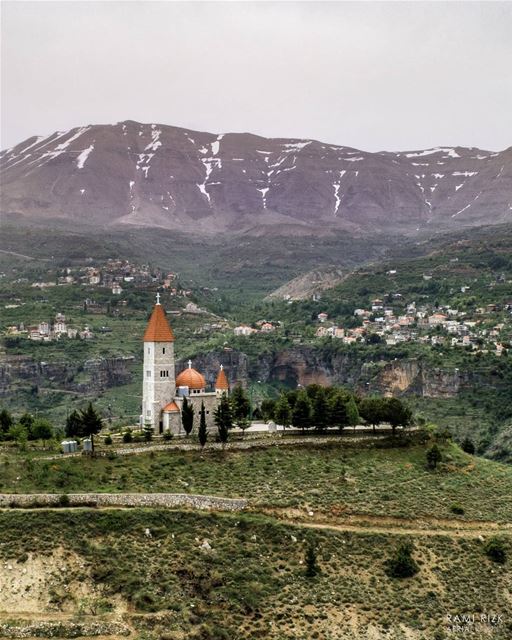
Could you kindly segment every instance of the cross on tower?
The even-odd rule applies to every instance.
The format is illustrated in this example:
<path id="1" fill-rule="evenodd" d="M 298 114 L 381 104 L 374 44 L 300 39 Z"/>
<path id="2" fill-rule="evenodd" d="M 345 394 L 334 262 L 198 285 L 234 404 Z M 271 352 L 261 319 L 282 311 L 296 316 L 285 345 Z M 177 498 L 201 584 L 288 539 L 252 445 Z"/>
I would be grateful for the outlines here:
<path id="1" fill-rule="evenodd" d="M 156 304 L 159 305 L 160 305 L 160 294 L 158 291 L 156 294 Z"/>
<path id="2" fill-rule="evenodd" d="M 189 358 L 188 363 L 188 368 L 192 368 L 192 362 Z"/>

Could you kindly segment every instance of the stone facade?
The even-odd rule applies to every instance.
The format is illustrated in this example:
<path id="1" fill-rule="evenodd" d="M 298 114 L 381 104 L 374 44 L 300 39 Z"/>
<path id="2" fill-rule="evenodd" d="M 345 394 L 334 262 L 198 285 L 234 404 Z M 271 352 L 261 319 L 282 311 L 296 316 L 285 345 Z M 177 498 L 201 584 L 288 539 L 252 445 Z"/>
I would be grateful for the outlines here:
<path id="1" fill-rule="evenodd" d="M 155 431 L 161 432 L 163 428 L 163 422 L 162 411 L 175 395 L 175 380 L 174 347 L 173 342 L 155 342 L 144 342 L 143 390 L 143 399 L 142 416 L 145 424 L 149 423 Z"/>
<path id="2" fill-rule="evenodd" d="M 150 426 L 157 433 L 168 431 L 174 435 L 183 435 L 181 412 L 184 397 L 188 398 L 194 409 L 194 426 L 193 431 L 198 432 L 201 406 L 205 406 L 207 426 L 211 434 L 215 427 L 214 421 L 214 411 L 224 393 L 229 393 L 229 385 L 221 364 L 212 392 L 206 390 L 206 378 L 192 367 L 192 362 L 188 361 L 188 366 L 176 377 L 174 355 L 174 336 L 157 294 L 157 301 L 147 326 L 144 337 L 143 395 L 141 423 Z"/>

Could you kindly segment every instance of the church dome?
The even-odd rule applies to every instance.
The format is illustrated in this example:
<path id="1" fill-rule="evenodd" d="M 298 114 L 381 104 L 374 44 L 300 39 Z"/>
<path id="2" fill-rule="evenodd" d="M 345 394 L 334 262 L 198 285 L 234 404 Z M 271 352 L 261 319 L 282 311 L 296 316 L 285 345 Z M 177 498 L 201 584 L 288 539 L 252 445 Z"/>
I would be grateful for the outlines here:
<path id="1" fill-rule="evenodd" d="M 189 367 L 183 371 L 177 376 L 176 381 L 176 387 L 189 387 L 189 389 L 204 389 L 206 386 L 206 382 L 204 376 L 196 370 L 189 365 Z"/>

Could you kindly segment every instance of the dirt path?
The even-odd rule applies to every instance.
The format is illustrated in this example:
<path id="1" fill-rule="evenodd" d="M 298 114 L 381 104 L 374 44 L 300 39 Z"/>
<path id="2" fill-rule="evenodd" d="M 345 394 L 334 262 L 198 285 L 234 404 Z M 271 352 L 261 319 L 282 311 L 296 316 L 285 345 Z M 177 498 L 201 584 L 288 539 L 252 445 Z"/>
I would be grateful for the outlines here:
<path id="1" fill-rule="evenodd" d="M 68 495 L 70 502 L 69 507 L 59 507 L 58 502 L 60 495 L 56 494 L 0 494 L 0 511 L 8 510 L 27 511 L 82 509 L 86 508 L 105 509 L 119 509 L 147 507 L 157 508 L 207 510 L 220 513 L 235 512 L 245 510 L 250 513 L 265 515 L 289 526 L 313 529 L 322 529 L 340 532 L 348 532 L 376 534 L 462 537 L 471 538 L 486 537 L 490 535 L 512 535 L 512 523 L 442 518 L 402 518 L 382 515 L 316 512 L 290 508 L 264 507 L 252 506 L 246 499 L 186 494 L 154 494 L 148 493 L 132 494 L 108 494 L 85 493 Z M 18 506 L 12 506 L 15 499 Z M 34 502 L 39 502 L 39 506 L 34 506 Z"/>
<path id="2" fill-rule="evenodd" d="M 442 536 L 470 538 L 486 537 L 490 535 L 512 535 L 512 523 L 500 523 L 489 521 L 476 521 L 457 519 L 445 519 L 425 518 L 411 519 L 388 516 L 348 514 L 339 516 L 334 516 L 320 513 L 311 515 L 298 509 L 265 509 L 259 510 L 287 525 L 312 529 L 322 529 L 340 532 L 424 536 Z"/>

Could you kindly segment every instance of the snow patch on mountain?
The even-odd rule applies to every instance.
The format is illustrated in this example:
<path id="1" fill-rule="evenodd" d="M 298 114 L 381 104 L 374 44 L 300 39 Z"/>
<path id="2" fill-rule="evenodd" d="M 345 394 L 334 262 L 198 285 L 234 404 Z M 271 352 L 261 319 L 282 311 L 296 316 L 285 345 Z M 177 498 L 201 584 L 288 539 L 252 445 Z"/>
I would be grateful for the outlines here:
<path id="1" fill-rule="evenodd" d="M 404 153 L 405 157 L 409 158 L 414 157 L 418 157 L 436 154 L 439 153 L 446 153 L 449 157 L 456 158 L 460 158 L 460 155 L 452 148 L 446 148 L 436 147 L 436 148 L 424 150 L 424 151 Z"/>
<path id="2" fill-rule="evenodd" d="M 84 166 L 87 159 L 89 155 L 93 150 L 94 148 L 94 144 L 91 144 L 88 148 L 83 150 L 79 155 L 77 159 L 77 168 L 81 170 Z"/>
<path id="3" fill-rule="evenodd" d="M 152 151 L 156 152 L 159 147 L 163 145 L 162 144 L 159 139 L 160 136 L 162 132 L 159 130 L 153 129 L 151 132 L 152 141 L 146 146 L 144 150 L 147 151 Z"/>

